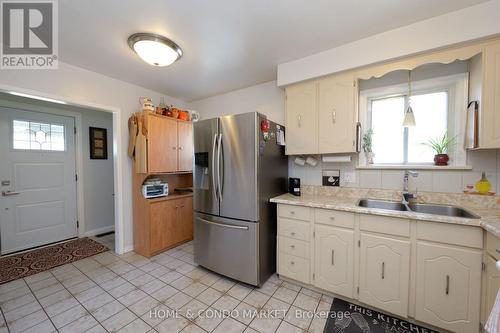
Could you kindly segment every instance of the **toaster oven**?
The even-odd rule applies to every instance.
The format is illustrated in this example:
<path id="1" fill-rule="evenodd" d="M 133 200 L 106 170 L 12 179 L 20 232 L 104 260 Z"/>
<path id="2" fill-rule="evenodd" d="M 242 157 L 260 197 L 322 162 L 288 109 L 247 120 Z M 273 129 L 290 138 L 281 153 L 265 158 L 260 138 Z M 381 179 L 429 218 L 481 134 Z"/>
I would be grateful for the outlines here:
<path id="1" fill-rule="evenodd" d="M 160 183 L 158 184 L 144 184 L 142 187 L 142 193 L 145 198 L 152 198 L 166 196 L 168 195 L 168 183 Z"/>

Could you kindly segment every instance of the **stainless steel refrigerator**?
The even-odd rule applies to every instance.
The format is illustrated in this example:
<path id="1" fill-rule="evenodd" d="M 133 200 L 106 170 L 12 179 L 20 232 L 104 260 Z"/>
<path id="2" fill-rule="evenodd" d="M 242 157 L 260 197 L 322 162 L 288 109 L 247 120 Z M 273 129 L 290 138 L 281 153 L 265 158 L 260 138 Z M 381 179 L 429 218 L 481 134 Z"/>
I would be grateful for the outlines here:
<path id="1" fill-rule="evenodd" d="M 283 145 L 278 144 L 280 137 L 280 131 L 284 131 L 284 127 L 266 119 L 264 115 L 254 112 L 205 120 L 194 123 L 194 146 L 195 152 L 194 185 L 194 261 L 200 265 L 221 274 L 252 285 L 261 285 L 276 269 L 276 208 L 268 199 L 285 192 L 288 173 L 288 164 Z M 269 127 L 266 135 L 266 121 Z"/>

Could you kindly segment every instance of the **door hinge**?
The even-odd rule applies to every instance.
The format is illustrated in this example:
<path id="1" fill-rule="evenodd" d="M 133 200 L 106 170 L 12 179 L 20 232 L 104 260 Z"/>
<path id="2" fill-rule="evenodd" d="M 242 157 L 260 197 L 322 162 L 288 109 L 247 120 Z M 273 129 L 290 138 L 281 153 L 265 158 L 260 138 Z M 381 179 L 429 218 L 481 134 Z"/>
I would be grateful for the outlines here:
<path id="1" fill-rule="evenodd" d="M 79 175 L 75 174 L 75 181 L 78 181 L 78 176 Z"/>
<path id="2" fill-rule="evenodd" d="M 358 247 L 360 247 L 360 240 L 358 240 Z"/>
<path id="3" fill-rule="evenodd" d="M 79 227 L 79 221 L 77 219 L 76 223 L 78 229 Z"/>
<path id="4" fill-rule="evenodd" d="M 481 269 L 484 273 L 486 270 L 486 263 L 482 262 L 481 265 Z"/>
<path id="5" fill-rule="evenodd" d="M 77 132 L 77 128 L 75 126 L 74 128 L 74 134 L 78 133 Z"/>

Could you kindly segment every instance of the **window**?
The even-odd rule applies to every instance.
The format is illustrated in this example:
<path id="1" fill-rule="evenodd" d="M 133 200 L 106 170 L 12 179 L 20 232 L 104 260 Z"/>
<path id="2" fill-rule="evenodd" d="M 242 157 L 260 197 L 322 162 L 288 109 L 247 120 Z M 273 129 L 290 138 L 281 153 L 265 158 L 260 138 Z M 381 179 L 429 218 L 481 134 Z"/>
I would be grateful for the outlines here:
<path id="1" fill-rule="evenodd" d="M 369 121 L 374 133 L 373 140 L 374 164 L 429 164 L 433 163 L 434 154 L 433 150 L 422 144 L 430 139 L 443 136 L 448 130 L 448 91 L 438 90 L 412 95 L 409 99 L 408 95 L 401 95 L 382 97 L 370 100 L 371 106 L 371 114 L 369 114 Z M 416 121 L 416 126 L 406 128 L 402 126 L 406 109 L 410 100 Z"/>
<path id="2" fill-rule="evenodd" d="M 65 130 L 64 125 L 34 122 L 19 120 L 13 120 L 13 148 L 21 150 L 34 150 L 57 151 L 65 151 Z"/>

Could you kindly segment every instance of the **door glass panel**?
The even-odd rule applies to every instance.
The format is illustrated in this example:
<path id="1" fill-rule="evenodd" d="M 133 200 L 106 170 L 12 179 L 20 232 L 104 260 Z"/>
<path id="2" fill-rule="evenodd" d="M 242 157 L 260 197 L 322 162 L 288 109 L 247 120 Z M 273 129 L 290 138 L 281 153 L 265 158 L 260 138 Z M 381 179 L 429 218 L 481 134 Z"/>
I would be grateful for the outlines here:
<path id="1" fill-rule="evenodd" d="M 64 125 L 35 122 L 19 120 L 14 120 L 12 125 L 13 129 L 13 148 L 23 150 L 36 150 L 59 151 L 65 151 L 65 129 Z"/>

